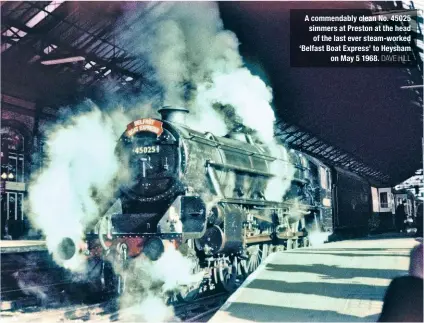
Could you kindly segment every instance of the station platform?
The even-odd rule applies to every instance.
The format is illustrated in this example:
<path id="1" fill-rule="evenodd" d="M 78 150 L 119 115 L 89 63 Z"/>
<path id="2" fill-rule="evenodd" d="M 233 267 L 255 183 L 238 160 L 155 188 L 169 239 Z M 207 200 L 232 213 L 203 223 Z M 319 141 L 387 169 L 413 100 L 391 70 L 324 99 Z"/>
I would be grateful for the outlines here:
<path id="1" fill-rule="evenodd" d="M 260 266 L 227 301 L 209 322 L 266 322 L 277 321 L 281 322 L 294 321 L 309 322 L 313 321 L 324 322 L 376 322 L 381 312 L 386 289 L 393 278 L 408 273 L 410 250 L 421 242 L 417 239 L 393 234 L 324 244 L 318 247 L 304 248 L 271 254 Z"/>
<path id="2" fill-rule="evenodd" d="M 2 254 L 15 253 L 32 252 L 43 251 L 47 251 L 47 247 L 45 241 L 37 240 L 0 240 L 0 253 Z"/>

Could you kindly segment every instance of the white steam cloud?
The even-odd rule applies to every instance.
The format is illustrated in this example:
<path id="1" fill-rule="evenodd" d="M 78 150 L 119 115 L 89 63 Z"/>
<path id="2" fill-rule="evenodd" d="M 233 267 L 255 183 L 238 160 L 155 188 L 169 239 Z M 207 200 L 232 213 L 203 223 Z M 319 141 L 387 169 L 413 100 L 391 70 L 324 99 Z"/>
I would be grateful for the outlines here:
<path id="1" fill-rule="evenodd" d="M 152 64 L 156 67 L 157 77 L 161 84 L 166 84 L 166 101 L 175 105 L 181 105 L 184 103 L 182 99 L 181 86 L 182 82 L 188 75 L 188 70 L 184 63 L 185 59 L 185 43 L 180 41 L 184 38 L 183 32 L 178 27 L 177 23 L 174 21 L 168 20 L 159 25 L 156 29 L 156 36 L 153 40 L 153 46 L 158 49 L 155 54 L 151 56 Z M 174 64 L 167 64 L 170 62 L 174 62 Z M 163 66 L 167 68 L 159 68 Z"/>
<path id="2" fill-rule="evenodd" d="M 29 186 L 29 200 L 30 218 L 35 226 L 43 231 L 47 245 L 54 258 L 58 263 L 62 263 L 57 254 L 58 245 L 64 237 L 70 237 L 78 247 L 83 239 L 86 226 L 98 217 L 101 205 L 96 197 L 111 198 L 112 192 L 109 184 L 119 169 L 118 162 L 115 156 L 114 151 L 119 131 L 125 128 L 126 118 L 118 113 L 111 116 L 104 115 L 98 108 L 93 107 L 91 111 L 72 118 L 66 126 L 60 125 L 53 129 L 48 136 L 46 146 L 47 159 L 45 167 L 31 182 Z M 71 269 L 82 269 L 83 257 L 76 256 L 63 265 Z"/>
<path id="3" fill-rule="evenodd" d="M 120 306 L 122 314 L 120 319 L 124 321 L 163 322 L 168 322 L 175 321 L 175 315 L 173 307 L 167 303 L 167 298 L 173 293 L 177 293 L 182 286 L 200 282 L 205 274 L 201 272 L 193 275 L 193 270 L 195 263 L 190 259 L 184 256 L 170 244 L 168 244 L 163 254 L 158 260 L 153 262 L 142 255 L 133 260 L 130 267 L 127 272 L 128 281 L 127 284 L 128 287 L 120 299 Z"/>
<path id="4" fill-rule="evenodd" d="M 270 90 L 260 78 L 251 74 L 249 70 L 245 68 L 239 68 L 228 74 L 220 73 L 213 73 L 211 85 L 204 83 L 199 85 L 196 99 L 194 104 L 196 107 L 206 105 L 211 106 L 216 103 L 233 106 L 237 115 L 241 118 L 242 123 L 246 126 L 257 131 L 259 138 L 268 143 L 273 142 L 274 132 L 273 126 L 275 119 L 273 110 L 270 105 L 272 98 L 272 94 Z M 204 115 L 206 119 L 209 116 Z"/>
<path id="5" fill-rule="evenodd" d="M 271 178 L 268 183 L 265 192 L 265 198 L 268 200 L 280 201 L 289 189 L 293 178 L 295 173 L 295 169 L 290 162 L 288 152 L 286 148 L 273 142 L 274 143 L 269 143 L 269 149 L 277 159 L 277 160 L 271 163 L 271 168 L 270 170 L 272 174 L 275 174 L 275 177 Z"/>
<path id="6" fill-rule="evenodd" d="M 329 232 L 322 232 L 322 231 L 318 229 L 318 230 L 308 232 L 308 238 L 310 242 L 311 246 L 313 246 L 315 247 L 323 244 L 328 241 L 330 234 Z"/>
<path id="7" fill-rule="evenodd" d="M 151 3 L 142 8 L 143 15 L 132 13 L 126 16 L 119 34 L 125 33 L 122 39 L 126 47 L 132 47 L 132 51 L 144 55 L 154 68 L 156 79 L 164 91 L 164 104 L 175 105 L 184 105 L 189 108 L 188 126 L 200 131 L 209 131 L 219 135 L 224 135 L 231 131 L 228 127 L 228 121 L 219 108 L 213 108 L 213 104 L 230 105 L 235 109 L 236 115 L 244 125 L 257 131 L 258 138 L 270 143 L 273 139 L 274 112 L 271 106 L 272 96 L 271 89 L 258 77 L 254 75 L 244 66 L 238 50 L 238 40 L 234 33 L 223 29 L 223 24 L 220 18 L 217 4 L 212 2 L 199 2 L 193 3 L 179 2 L 173 3 L 166 2 L 162 3 Z"/>

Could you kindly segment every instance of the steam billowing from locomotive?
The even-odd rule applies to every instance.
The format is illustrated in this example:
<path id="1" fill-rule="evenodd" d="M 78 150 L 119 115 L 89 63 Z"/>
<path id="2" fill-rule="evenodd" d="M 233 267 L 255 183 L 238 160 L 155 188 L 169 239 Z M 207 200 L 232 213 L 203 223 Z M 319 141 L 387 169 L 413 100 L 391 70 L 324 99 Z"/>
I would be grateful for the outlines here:
<path id="1" fill-rule="evenodd" d="M 125 116 L 115 112 L 112 117 L 104 114 L 95 106 L 87 101 L 90 111 L 68 119 L 65 124 L 59 124 L 51 129 L 47 134 L 45 167 L 32 178 L 29 188 L 28 210 L 32 224 L 43 231 L 49 249 L 58 263 L 76 270 L 83 270 L 85 259 L 77 257 L 70 259 L 64 263 L 64 259 L 68 258 L 73 244 L 75 248 L 79 248 L 84 238 L 84 232 L 88 224 L 96 220 L 106 200 L 112 197 L 113 193 L 110 188 L 110 183 L 118 171 L 122 171 L 114 154 L 115 144 L 118 137 L 116 131 L 122 129 L 128 121 Z M 61 240 L 68 238 L 65 243 Z"/>
<path id="2" fill-rule="evenodd" d="M 187 121 L 188 126 L 199 131 L 208 131 L 218 135 L 226 135 L 240 123 L 256 131 L 261 140 L 269 142 L 273 141 L 273 125 L 275 118 L 271 105 L 272 97 L 271 89 L 258 77 L 252 74 L 243 64 L 243 60 L 238 51 L 238 40 L 234 33 L 223 29 L 223 24 L 220 18 L 217 4 L 212 2 L 181 3 L 164 2 L 160 3 L 146 3 L 142 10 L 129 13 L 122 21 L 122 27 L 117 30 L 125 47 L 146 57 L 153 68 L 153 77 L 162 89 L 163 95 L 163 103 L 167 105 L 187 107 L 190 111 Z"/>
<path id="3" fill-rule="evenodd" d="M 225 135 L 241 124 L 255 130 L 258 137 L 267 142 L 272 143 L 274 115 L 270 103 L 272 99 L 271 89 L 258 77 L 253 75 L 243 65 L 242 59 L 238 51 L 238 40 L 232 32 L 224 30 L 216 3 L 145 3 L 141 9 L 126 15 L 123 19 L 124 30 L 117 29 L 126 46 L 147 58 L 153 68 L 151 76 L 158 82 L 163 91 L 163 102 L 172 105 L 189 107 L 190 113 L 187 118 L 187 125 L 195 129 L 212 132 L 216 135 Z M 73 128 L 59 126 L 50 131 L 47 144 L 50 163 L 47 167 L 32 184 L 30 202 L 36 224 L 46 232 L 48 237 L 61 236 L 68 236 L 77 241 L 81 238 L 86 224 L 98 215 L 97 202 L 90 198 L 92 187 L 104 186 L 107 181 L 112 179 L 118 167 L 113 155 L 116 133 L 116 127 L 108 116 L 94 109 L 94 112 L 74 117 Z M 288 167 L 275 171 L 288 179 L 283 191 L 288 187 L 293 170 Z M 75 232 L 66 233 L 45 228 L 46 223 L 52 223 L 53 228 L 59 227 L 57 222 L 68 223 L 62 227 Z M 59 187 L 55 191 L 59 196 L 44 196 L 47 188 Z M 44 210 L 51 200 L 56 200 L 60 210 L 53 207 Z M 270 183 L 268 194 L 275 194 L 277 186 Z M 279 156 L 284 155 L 284 148 L 278 147 L 274 151 Z M 119 119 L 130 122 L 128 116 L 121 115 Z M 96 168 L 96 172 L 87 173 L 91 166 Z M 104 147 L 95 144 L 94 141 L 103 143 Z M 126 122 L 120 122 L 121 130 Z M 55 237 L 53 245 L 59 244 Z M 139 14 L 143 14 L 143 19 L 138 19 Z M 105 169 L 96 167 L 104 164 Z M 69 147 L 66 153 L 60 152 Z M 91 142 L 85 138 L 94 138 Z M 63 201 L 66 195 L 68 200 Z"/>
<path id="4" fill-rule="evenodd" d="M 85 257 L 81 249 L 91 257 L 103 257 L 95 251 L 99 249 L 111 255 L 120 288 L 124 285 L 124 265 L 129 258 L 135 258 L 142 262 L 161 261 L 167 254 L 162 239 L 178 247 L 178 252 L 205 271 L 205 258 L 211 257 L 210 270 L 215 270 L 215 283 L 227 284 L 238 279 L 226 279 L 232 272 L 223 272 L 224 268 L 243 265 L 245 273 L 254 270 L 255 260 L 243 264 L 245 258 L 261 253 L 265 257 L 273 241 L 296 237 L 302 217 L 309 212 L 298 202 L 282 200 L 289 190 L 291 199 L 301 198 L 312 204 L 312 193 L 304 194 L 303 187 L 317 185 L 309 181 L 308 160 L 276 143 L 273 138 L 274 114 L 271 106 L 272 92 L 261 79 L 244 67 L 235 34 L 224 29 L 215 2 L 191 3 L 141 3 L 141 12 L 133 11 L 124 17 L 119 38 L 123 46 L 147 59 L 153 71 L 150 75 L 161 90 L 161 97 L 150 97 L 152 107 L 169 106 L 162 110 L 162 117 L 140 118 L 144 111 L 129 116 L 118 113 L 112 116 L 93 106 L 91 111 L 74 117 L 66 126 L 57 126 L 49 133 L 47 146 L 48 164 L 31 183 L 29 201 L 33 223 L 44 231 L 49 249 L 59 263 L 72 269 L 82 269 Z M 105 205 L 119 197 L 120 209 L 105 215 Z M 188 278 L 185 266 L 181 277 Z M 183 119 L 184 107 L 190 112 Z M 132 274 L 138 274 L 136 265 Z"/>

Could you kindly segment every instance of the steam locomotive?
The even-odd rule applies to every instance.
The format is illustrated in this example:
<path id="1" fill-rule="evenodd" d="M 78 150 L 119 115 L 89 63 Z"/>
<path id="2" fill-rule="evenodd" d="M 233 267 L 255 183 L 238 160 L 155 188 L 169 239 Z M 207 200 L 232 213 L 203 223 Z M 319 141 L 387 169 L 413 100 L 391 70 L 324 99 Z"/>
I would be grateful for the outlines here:
<path id="1" fill-rule="evenodd" d="M 117 143 L 116 154 L 121 162 L 122 170 L 117 179 L 117 201 L 87 233 L 85 251 L 89 258 L 102 261 L 101 274 L 103 284 L 113 286 L 120 294 L 126 289 L 125 269 L 132 258 L 141 256 L 156 262 L 170 245 L 195 262 L 194 271 L 204 273 L 203 280 L 192 285 L 182 287 L 178 296 L 185 300 L 190 300 L 207 287 L 219 285 L 230 291 L 234 290 L 245 277 L 257 268 L 270 252 L 282 247 L 287 249 L 309 245 L 309 234 L 314 231 L 332 232 L 333 228 L 332 191 L 332 170 L 315 158 L 278 146 L 278 153 L 241 129 L 236 130 L 224 137 L 192 130 L 185 125 L 185 117 L 188 112 L 185 108 L 165 107 L 160 109 L 161 119 L 147 118 L 137 120 L 129 124 Z M 63 259 L 70 259 L 76 251 L 71 241 L 65 239 L 60 247 Z"/>

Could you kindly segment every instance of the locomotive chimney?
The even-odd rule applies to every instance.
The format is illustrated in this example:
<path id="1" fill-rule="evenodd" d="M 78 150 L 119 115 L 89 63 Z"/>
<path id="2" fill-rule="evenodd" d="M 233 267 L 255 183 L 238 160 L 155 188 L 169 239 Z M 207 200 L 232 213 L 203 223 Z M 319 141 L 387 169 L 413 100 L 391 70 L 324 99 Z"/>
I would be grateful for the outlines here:
<path id="1" fill-rule="evenodd" d="M 189 110 L 183 107 L 177 107 L 165 106 L 160 109 L 157 111 L 161 114 L 161 118 L 165 121 L 182 124 L 186 124 L 185 123 L 186 114 L 189 113 Z"/>
<path id="2" fill-rule="evenodd" d="M 241 124 L 239 124 L 230 131 L 226 136 L 226 137 L 238 140 L 239 141 L 247 142 L 246 135 L 246 131 L 245 133 L 246 127 Z"/>

